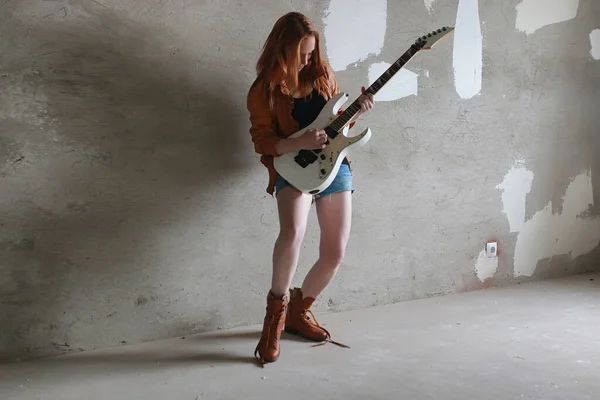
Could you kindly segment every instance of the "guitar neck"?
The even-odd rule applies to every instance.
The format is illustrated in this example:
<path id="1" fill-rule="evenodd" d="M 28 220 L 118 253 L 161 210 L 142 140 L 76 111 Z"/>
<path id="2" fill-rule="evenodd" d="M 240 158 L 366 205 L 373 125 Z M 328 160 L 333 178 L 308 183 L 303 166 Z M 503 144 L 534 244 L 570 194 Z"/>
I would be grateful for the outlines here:
<path id="1" fill-rule="evenodd" d="M 400 57 L 372 84 L 364 92 L 375 95 L 419 50 L 421 49 L 414 44 Z M 331 127 L 337 131 L 340 131 L 360 110 L 359 97 L 331 124 Z"/>

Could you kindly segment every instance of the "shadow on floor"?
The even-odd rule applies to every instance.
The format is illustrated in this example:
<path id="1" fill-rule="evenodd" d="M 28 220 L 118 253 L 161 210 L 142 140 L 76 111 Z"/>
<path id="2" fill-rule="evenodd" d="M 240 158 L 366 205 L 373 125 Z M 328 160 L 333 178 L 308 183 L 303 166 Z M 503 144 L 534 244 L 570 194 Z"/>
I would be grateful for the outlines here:
<path id="1" fill-rule="evenodd" d="M 144 372 L 168 368 L 189 368 L 194 366 L 209 367 L 230 364 L 253 364 L 260 368 L 258 361 L 254 356 L 254 349 L 260 338 L 261 331 L 230 331 L 228 332 L 211 332 L 189 337 L 185 336 L 178 339 L 171 339 L 164 342 L 164 346 L 159 347 L 157 342 L 145 343 L 99 350 L 74 353 L 53 357 L 32 359 L 17 363 L 10 363 L 0 364 L 0 371 L 5 368 L 14 374 L 20 375 L 20 371 L 30 370 L 32 366 L 54 373 L 87 374 L 102 372 L 106 370 L 124 372 Z M 290 341 L 314 344 L 299 336 L 282 332 L 282 341 Z"/>

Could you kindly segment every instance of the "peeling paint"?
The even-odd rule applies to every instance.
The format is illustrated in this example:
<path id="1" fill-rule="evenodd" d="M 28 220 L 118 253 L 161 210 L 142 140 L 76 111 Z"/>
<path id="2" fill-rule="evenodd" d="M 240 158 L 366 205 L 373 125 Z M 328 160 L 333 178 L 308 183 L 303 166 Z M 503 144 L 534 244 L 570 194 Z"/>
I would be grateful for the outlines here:
<path id="1" fill-rule="evenodd" d="M 482 282 L 489 278 L 492 278 L 495 274 L 498 268 L 498 257 L 488 257 L 485 250 L 485 249 L 480 252 L 475 265 L 475 271 L 479 280 Z"/>
<path id="2" fill-rule="evenodd" d="M 516 20 L 516 29 L 530 35 L 539 29 L 549 25 L 567 21 L 574 18 L 577 14 L 579 4 L 579 0 L 524 0 L 516 6 L 517 15 Z"/>
<path id="3" fill-rule="evenodd" d="M 595 29 L 597 30 L 593 30 L 590 34 L 590 42 L 591 48 L 590 53 L 592 57 L 596 60 L 600 60 L 600 29 Z"/>
<path id="4" fill-rule="evenodd" d="M 376 95 L 376 101 L 391 101 L 418 94 L 418 74 L 403 68 L 391 79 L 386 84 Z M 369 85 L 376 81 L 391 65 L 391 64 L 383 62 L 371 64 L 368 74 Z"/>
<path id="5" fill-rule="evenodd" d="M 502 195 L 503 211 L 506 215 L 510 226 L 510 232 L 518 232 L 525 222 L 526 208 L 526 195 L 530 192 L 534 174 L 523 166 L 523 160 L 517 160 L 505 176 L 503 181 L 496 188 L 502 190 Z"/>
<path id="6" fill-rule="evenodd" d="M 433 2 L 434 4 L 435 0 L 424 0 L 424 2 L 425 6 L 430 14 L 432 14 L 431 13 L 433 9 Z"/>
<path id="7" fill-rule="evenodd" d="M 355 0 L 331 0 L 329 7 L 324 18 L 324 35 L 329 63 L 334 71 L 345 70 L 349 64 L 361 61 L 372 55 L 379 55 L 383 47 L 385 38 L 387 18 L 387 0 L 371 0 L 367 1 Z M 365 26 L 369 29 L 353 29 L 360 26 Z"/>
<path id="8" fill-rule="evenodd" d="M 466 99 L 472 98 L 480 92 L 482 83 L 483 45 L 480 20 L 478 6 L 478 0 L 459 0 L 454 36 L 453 59 L 454 79 L 457 92 L 461 98 Z"/>
<path id="9" fill-rule="evenodd" d="M 572 259 L 590 252 L 600 244 L 600 218 L 581 218 L 580 215 L 586 211 L 593 203 L 593 197 L 591 171 L 587 170 L 573 179 L 566 190 L 561 214 L 553 214 L 552 202 L 548 203 L 544 209 L 538 212 L 530 219 L 524 223 L 517 238 L 514 260 L 514 277 L 532 276 L 539 260 L 559 255 L 568 255 Z"/>

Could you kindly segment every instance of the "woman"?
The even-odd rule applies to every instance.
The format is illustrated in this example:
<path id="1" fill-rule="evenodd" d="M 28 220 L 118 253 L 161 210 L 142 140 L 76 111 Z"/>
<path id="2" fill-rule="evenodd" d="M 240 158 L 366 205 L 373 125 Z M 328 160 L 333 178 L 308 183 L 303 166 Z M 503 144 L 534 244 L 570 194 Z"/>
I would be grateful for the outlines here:
<path id="1" fill-rule="evenodd" d="M 297 334 L 315 342 L 331 341 L 330 333 L 309 318 L 310 307 L 334 276 L 343 258 L 351 227 L 351 210 L 352 176 L 348 159 L 344 160 L 335 179 L 325 191 L 314 197 L 300 192 L 278 175 L 273 165 L 273 158 L 291 151 L 324 148 L 327 137 L 323 130 L 308 130 L 298 138 L 286 138 L 309 124 L 317 117 L 327 100 L 339 92 L 335 76 L 329 65 L 321 57 L 320 38 L 311 21 L 303 14 L 292 12 L 281 17 L 275 24 L 266 41 L 257 64 L 257 78 L 249 90 L 247 103 L 251 124 L 250 133 L 256 152 L 261 154 L 261 161 L 269 171 L 268 194 L 276 192 L 280 229 L 273 251 L 273 267 L 271 288 L 267 297 L 267 304 L 261 337 L 255 351 L 255 357 L 259 352 L 261 363 L 277 361 L 280 353 L 279 341 L 284 327 L 287 333 Z M 314 198 L 321 232 L 319 257 L 305 278 L 301 288 L 289 289 L 298 262 L 300 247 L 304 237 L 309 210 Z M 373 96 L 364 94 L 360 96 L 361 109 L 350 123 L 374 106 Z"/>

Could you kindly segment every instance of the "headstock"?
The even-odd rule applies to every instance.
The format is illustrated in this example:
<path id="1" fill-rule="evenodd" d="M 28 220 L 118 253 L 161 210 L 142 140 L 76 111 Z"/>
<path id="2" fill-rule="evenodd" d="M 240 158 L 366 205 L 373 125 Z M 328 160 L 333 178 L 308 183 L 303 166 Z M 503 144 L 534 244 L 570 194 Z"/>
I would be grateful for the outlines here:
<path id="1" fill-rule="evenodd" d="M 415 45 L 421 50 L 429 50 L 440 40 L 446 36 L 453 31 L 454 31 L 454 27 L 445 26 L 437 30 L 435 30 L 419 38 L 415 41 Z"/>

